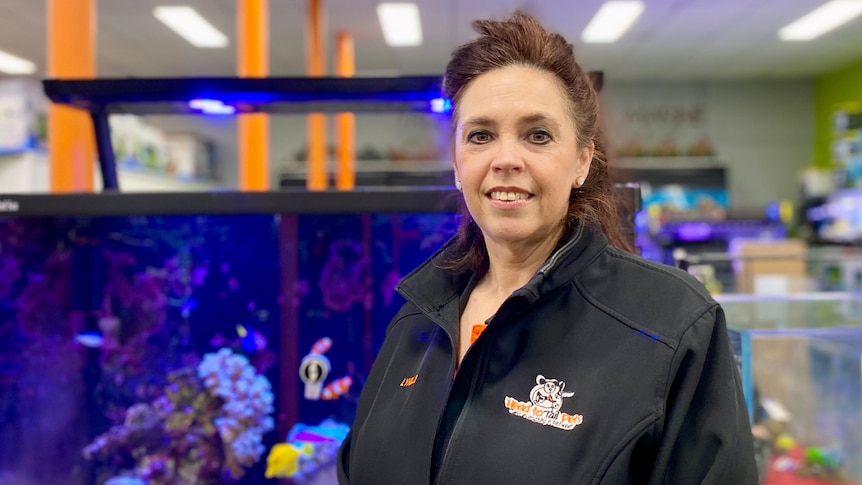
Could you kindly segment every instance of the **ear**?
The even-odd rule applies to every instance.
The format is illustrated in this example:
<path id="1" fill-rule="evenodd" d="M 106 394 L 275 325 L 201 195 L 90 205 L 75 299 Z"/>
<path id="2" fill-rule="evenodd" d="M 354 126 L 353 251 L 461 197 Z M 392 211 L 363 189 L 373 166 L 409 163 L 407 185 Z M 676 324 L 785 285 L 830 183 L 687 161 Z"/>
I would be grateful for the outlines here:
<path id="1" fill-rule="evenodd" d="M 575 177 L 573 181 L 573 188 L 578 189 L 580 186 L 577 181 L 581 181 L 581 185 L 587 179 L 592 161 L 595 151 L 595 144 L 591 142 L 591 144 L 578 150 L 578 157 L 576 163 L 576 168 Z"/>
<path id="2" fill-rule="evenodd" d="M 537 384 L 542 385 L 547 380 L 541 375 L 537 375 L 536 382 Z"/>

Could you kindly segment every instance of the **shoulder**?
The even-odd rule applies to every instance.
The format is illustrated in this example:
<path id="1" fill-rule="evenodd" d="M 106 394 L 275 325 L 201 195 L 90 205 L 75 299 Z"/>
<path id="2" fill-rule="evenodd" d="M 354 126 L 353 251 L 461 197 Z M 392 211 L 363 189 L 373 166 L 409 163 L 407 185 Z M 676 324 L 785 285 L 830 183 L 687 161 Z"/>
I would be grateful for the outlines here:
<path id="1" fill-rule="evenodd" d="M 415 304 L 408 301 L 402 305 L 398 312 L 391 320 L 387 330 L 387 335 L 397 329 L 403 329 L 403 327 L 411 322 L 415 322 L 416 318 L 423 320 L 427 320 Z"/>
<path id="2" fill-rule="evenodd" d="M 575 278 L 575 284 L 580 292 L 593 304 L 625 324 L 647 332 L 675 344 L 692 324 L 715 312 L 719 306 L 700 282 L 684 271 L 667 265 L 656 263 L 618 249 L 609 247 Z"/>

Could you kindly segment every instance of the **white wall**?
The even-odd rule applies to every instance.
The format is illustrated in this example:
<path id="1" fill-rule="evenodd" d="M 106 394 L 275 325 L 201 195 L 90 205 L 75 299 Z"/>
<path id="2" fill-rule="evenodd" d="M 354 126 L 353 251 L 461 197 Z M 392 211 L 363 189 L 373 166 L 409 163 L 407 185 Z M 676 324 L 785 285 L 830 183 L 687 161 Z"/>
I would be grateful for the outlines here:
<path id="1" fill-rule="evenodd" d="M 639 106 L 646 100 L 660 102 L 682 99 L 684 105 L 701 107 L 703 116 L 701 123 L 688 127 L 693 137 L 702 132 L 711 140 L 718 161 L 728 168 L 731 207 L 745 209 L 759 208 L 769 201 L 779 198 L 799 199 L 798 175 L 802 168 L 810 164 L 813 152 L 814 110 L 813 84 L 809 81 L 751 81 L 746 82 L 681 83 L 674 84 L 634 83 L 607 84 L 602 95 L 609 124 L 609 136 L 619 142 L 625 129 L 623 117 L 626 107 Z"/>
<path id="2" fill-rule="evenodd" d="M 45 152 L 36 150 L 15 154 L 0 155 L 0 193 L 44 193 L 49 192 L 50 187 L 48 158 Z"/>

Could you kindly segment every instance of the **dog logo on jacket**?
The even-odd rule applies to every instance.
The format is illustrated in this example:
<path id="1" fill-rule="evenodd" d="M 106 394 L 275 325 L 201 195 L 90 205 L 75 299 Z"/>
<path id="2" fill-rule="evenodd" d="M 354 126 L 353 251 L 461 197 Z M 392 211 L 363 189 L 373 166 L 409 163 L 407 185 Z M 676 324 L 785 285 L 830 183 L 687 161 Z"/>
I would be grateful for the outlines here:
<path id="1" fill-rule="evenodd" d="M 573 392 L 564 392 L 565 386 L 565 382 L 557 379 L 548 379 L 539 374 L 536 379 L 536 386 L 534 386 L 530 394 L 530 400 L 533 405 L 546 411 L 546 416 L 550 419 L 556 419 L 559 415 L 564 398 L 575 396 Z"/>
<path id="2" fill-rule="evenodd" d="M 562 380 L 549 379 L 540 374 L 536 376 L 535 385 L 530 392 L 528 401 L 520 401 L 510 396 L 506 396 L 504 403 L 509 413 L 539 424 L 554 427 L 565 430 L 570 430 L 583 423 L 583 416 L 579 414 L 569 414 L 561 411 L 565 398 L 574 397 L 574 392 L 565 392 L 566 383 Z"/>

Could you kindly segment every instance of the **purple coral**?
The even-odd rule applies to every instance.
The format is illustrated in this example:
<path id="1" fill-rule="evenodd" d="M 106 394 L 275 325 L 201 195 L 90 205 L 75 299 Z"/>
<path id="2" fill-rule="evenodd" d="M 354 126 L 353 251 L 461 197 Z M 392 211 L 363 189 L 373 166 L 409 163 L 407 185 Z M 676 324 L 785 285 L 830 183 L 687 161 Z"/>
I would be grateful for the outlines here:
<path id="1" fill-rule="evenodd" d="M 170 374 L 162 396 L 151 403 L 137 403 L 126 410 L 124 422 L 98 437 L 83 450 L 86 458 L 104 463 L 111 469 L 113 480 L 140 479 L 152 485 L 212 485 L 230 483 L 242 477 L 246 468 L 254 464 L 263 452 L 262 436 L 273 427 L 271 386 L 264 377 L 256 374 L 246 358 L 223 349 L 215 354 L 207 354 L 196 368 L 185 368 Z"/>
<path id="2" fill-rule="evenodd" d="M 255 464 L 265 450 L 262 441 L 263 434 L 273 429 L 274 423 L 270 415 L 273 411 L 273 396 L 270 383 L 264 376 L 257 375 L 247 359 L 241 355 L 234 354 L 228 349 L 221 349 L 217 353 L 206 354 L 198 367 L 198 374 L 207 390 L 224 401 L 222 408 L 222 417 L 216 418 L 214 422 L 222 439 L 230 448 L 230 453 L 238 464 L 247 467 Z"/>
<path id="3" fill-rule="evenodd" d="M 344 240 L 337 240 L 330 244 L 330 253 L 322 271 L 319 283 L 323 298 L 324 305 L 332 311 L 348 311 L 356 301 L 370 306 L 370 299 L 369 262 L 361 244 L 354 241 Z"/>

